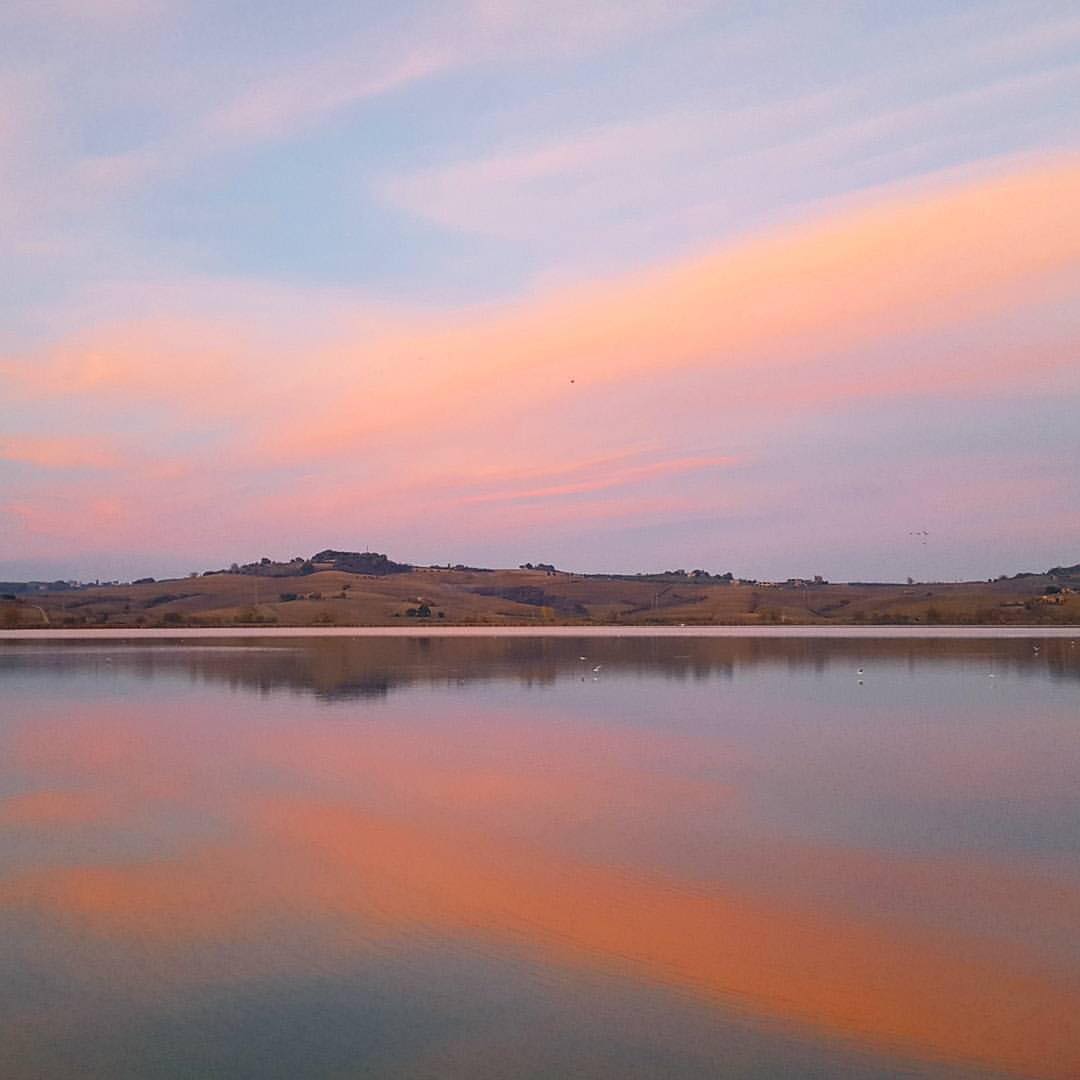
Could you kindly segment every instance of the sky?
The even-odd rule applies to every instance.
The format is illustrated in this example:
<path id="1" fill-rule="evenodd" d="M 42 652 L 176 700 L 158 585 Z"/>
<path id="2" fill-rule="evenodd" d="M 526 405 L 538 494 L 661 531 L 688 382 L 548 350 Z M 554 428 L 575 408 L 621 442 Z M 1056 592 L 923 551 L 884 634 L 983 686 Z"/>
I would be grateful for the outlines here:
<path id="1" fill-rule="evenodd" d="M 467 0 L 421 3 L 164 0 L 7 0 L 0 8 L 0 579 L 162 576 L 332 548 L 380 550 L 406 562 L 503 566 L 542 561 L 581 571 L 699 568 L 767 579 L 820 573 L 833 580 L 980 578 L 1080 561 L 1080 13 L 1074 3 L 713 3 L 696 0 Z"/>

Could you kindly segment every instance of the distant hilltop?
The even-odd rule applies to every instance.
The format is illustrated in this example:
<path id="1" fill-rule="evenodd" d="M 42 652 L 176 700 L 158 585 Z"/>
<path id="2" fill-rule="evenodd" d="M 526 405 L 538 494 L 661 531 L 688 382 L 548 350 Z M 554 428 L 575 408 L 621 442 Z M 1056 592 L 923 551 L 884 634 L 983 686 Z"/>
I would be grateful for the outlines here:
<path id="1" fill-rule="evenodd" d="M 316 572 L 333 571 L 376 576 L 407 573 L 414 569 L 412 565 L 393 561 L 385 554 L 367 551 L 359 552 L 325 549 L 307 558 L 298 555 L 287 561 L 274 561 L 267 557 L 242 565 L 234 563 L 227 570 L 203 571 L 203 576 L 226 573 L 267 577 L 282 577 L 305 576 Z"/>
<path id="2" fill-rule="evenodd" d="M 397 562 L 388 558 L 385 554 L 372 552 L 352 552 L 327 549 L 312 556 L 310 561 L 316 570 L 336 570 L 361 574 L 380 575 L 411 572 L 413 565 Z"/>

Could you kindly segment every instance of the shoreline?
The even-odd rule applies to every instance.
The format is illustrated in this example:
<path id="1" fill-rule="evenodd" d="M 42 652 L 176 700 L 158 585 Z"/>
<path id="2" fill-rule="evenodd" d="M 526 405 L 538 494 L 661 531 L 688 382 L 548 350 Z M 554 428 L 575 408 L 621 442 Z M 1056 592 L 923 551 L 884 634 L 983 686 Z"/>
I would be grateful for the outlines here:
<path id="1" fill-rule="evenodd" d="M 904 626 L 825 626 L 809 624 L 788 626 L 572 626 L 452 626 L 408 627 L 382 626 L 346 627 L 302 627 L 102 628 L 53 628 L 0 630 L 0 641 L 76 640 L 81 641 L 250 639 L 255 638 L 365 638 L 498 637 L 551 638 L 601 637 L 726 638 L 979 639 L 1039 638 L 1080 640 L 1080 626 L 975 626 L 967 625 L 922 627 Z"/>

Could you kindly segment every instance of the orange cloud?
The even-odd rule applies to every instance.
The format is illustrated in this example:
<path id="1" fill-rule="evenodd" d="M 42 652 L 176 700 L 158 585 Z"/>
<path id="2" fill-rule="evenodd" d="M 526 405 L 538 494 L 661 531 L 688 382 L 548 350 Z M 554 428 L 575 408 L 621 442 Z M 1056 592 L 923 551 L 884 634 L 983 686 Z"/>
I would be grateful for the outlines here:
<path id="1" fill-rule="evenodd" d="M 8 827 L 19 826 L 62 826 L 66 827 L 109 820 L 116 810 L 110 800 L 98 792 L 60 790 L 43 790 L 8 797 L 0 801 L 0 824 Z"/>
<path id="2" fill-rule="evenodd" d="M 48 355 L 35 364 L 10 360 L 0 363 L 0 377 L 6 378 L 14 393 L 29 399 L 79 398 L 84 399 L 126 399 L 138 404 L 166 400 L 194 406 L 201 396 L 205 407 L 212 409 L 221 392 L 239 392 L 244 380 L 246 363 L 262 344 L 251 331 L 225 324 L 175 318 L 148 318 L 85 331 L 49 350 Z"/>
<path id="3" fill-rule="evenodd" d="M 979 319 L 1003 307 L 1019 307 L 1063 287 L 1063 278 L 1080 270 L 1080 162 L 1068 157 L 1023 172 L 896 196 L 758 236 L 708 255 L 615 280 L 559 291 L 467 316 L 417 319 L 414 327 L 361 344 L 343 345 L 326 365 L 349 375 L 335 403 L 267 435 L 264 450 L 287 457 L 335 453 L 373 438 L 393 438 L 403 421 L 462 427 L 490 421 L 493 409 L 516 411 L 582 394 L 592 395 L 602 416 L 605 387 L 650 374 L 698 368 L 714 374 L 718 400 L 758 381 L 778 391 L 792 374 L 813 373 L 816 401 L 831 393 L 848 397 L 850 379 L 834 380 L 823 358 L 855 347 Z M 971 357 L 934 356 L 938 376 L 978 386 L 984 374 Z M 890 370 L 866 372 L 867 382 L 903 380 L 906 362 Z"/>

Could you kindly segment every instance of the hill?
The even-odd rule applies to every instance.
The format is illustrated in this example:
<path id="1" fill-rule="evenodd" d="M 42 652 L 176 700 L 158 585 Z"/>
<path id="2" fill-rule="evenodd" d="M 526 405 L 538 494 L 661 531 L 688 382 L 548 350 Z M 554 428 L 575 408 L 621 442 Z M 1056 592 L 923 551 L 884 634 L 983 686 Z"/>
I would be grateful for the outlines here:
<path id="1" fill-rule="evenodd" d="M 102 627 L 378 625 L 426 624 L 491 625 L 598 624 L 613 625 L 829 625 L 1045 624 L 1080 625 L 1080 564 L 989 581 L 954 583 L 829 583 L 819 578 L 764 582 L 683 570 L 637 575 L 589 575 L 560 571 L 548 563 L 496 570 L 465 567 L 418 567 L 393 561 L 381 553 L 329 550 L 279 563 L 268 559 L 171 580 L 140 579 L 130 583 L 75 585 L 71 583 L 9 583 L 0 594 L 0 627 Z"/>

